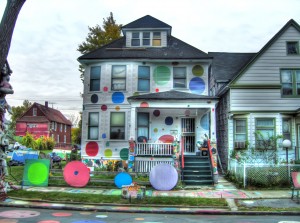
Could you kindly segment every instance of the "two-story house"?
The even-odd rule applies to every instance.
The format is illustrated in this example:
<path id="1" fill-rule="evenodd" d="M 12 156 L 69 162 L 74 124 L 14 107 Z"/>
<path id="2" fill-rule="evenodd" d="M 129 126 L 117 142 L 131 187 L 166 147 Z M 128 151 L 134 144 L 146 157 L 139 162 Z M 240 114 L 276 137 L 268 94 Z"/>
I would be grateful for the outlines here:
<path id="1" fill-rule="evenodd" d="M 31 107 L 19 118 L 16 121 L 16 133 L 15 131 L 16 136 L 25 136 L 27 132 L 31 134 L 36 138 L 38 138 L 42 136 L 47 137 L 52 137 L 56 143 L 55 147 L 60 148 L 71 149 L 71 131 L 72 123 L 58 110 L 49 107 L 47 102 L 45 102 L 45 106 L 37 103 L 33 103 Z"/>
<path id="2" fill-rule="evenodd" d="M 136 141 L 134 169 L 138 171 L 149 171 L 148 163 L 161 161 L 172 162 L 172 147 L 167 146 L 177 140 L 182 153 L 186 158 L 190 155 L 195 156 L 198 150 L 196 144 L 203 141 L 203 137 L 207 135 L 212 141 L 216 141 L 216 133 L 215 110 L 218 97 L 209 96 L 209 68 L 212 62 L 212 57 L 200 50 L 171 35 L 172 30 L 171 26 L 151 16 L 147 15 L 122 27 L 123 37 L 98 49 L 79 57 L 78 61 L 85 66 L 82 123 L 82 159 L 128 159 L 129 147 L 128 141 L 132 139 Z"/>
<path id="3" fill-rule="evenodd" d="M 208 53 L 208 55 L 214 58 L 211 71 L 211 94 L 220 97 L 217 109 L 217 141 L 219 148 L 219 152 L 222 162 L 223 168 L 227 168 L 227 163 L 231 153 L 235 150 L 264 149 L 262 137 L 257 137 L 256 133 L 260 132 L 261 136 L 265 139 L 282 135 L 284 139 L 289 139 L 292 143 L 292 147 L 287 152 L 278 142 L 275 160 L 270 161 L 276 163 L 286 162 L 286 155 L 289 160 L 299 159 L 300 137 L 300 40 L 300 26 L 294 20 L 290 20 L 283 27 L 258 53 L 226 53 L 216 52 Z M 267 149 L 275 150 L 274 146 Z"/>

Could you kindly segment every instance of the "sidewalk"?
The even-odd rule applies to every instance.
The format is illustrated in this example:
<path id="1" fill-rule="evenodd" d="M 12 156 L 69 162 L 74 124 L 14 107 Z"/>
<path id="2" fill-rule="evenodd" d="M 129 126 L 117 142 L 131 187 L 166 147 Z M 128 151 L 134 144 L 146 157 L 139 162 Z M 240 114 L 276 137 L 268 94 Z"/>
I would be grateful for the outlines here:
<path id="1" fill-rule="evenodd" d="M 194 207 L 172 206 L 164 206 L 152 205 L 151 207 L 138 205 L 125 205 L 103 204 L 86 204 L 70 203 L 66 204 L 40 201 L 32 201 L 10 198 L 1 203 L 0 206 L 20 207 L 41 208 L 65 210 L 97 211 L 114 212 L 149 213 L 192 214 L 253 214 L 253 212 L 240 212 L 234 201 L 238 199 L 238 203 L 246 207 L 271 207 L 278 208 L 282 207 L 295 208 L 299 208 L 297 212 L 293 211 L 281 212 L 281 214 L 300 215 L 300 204 L 291 199 L 291 190 L 263 190 L 255 191 L 239 190 L 232 184 L 221 177 L 218 184 L 214 187 L 205 187 L 197 189 L 192 189 L 164 191 L 148 190 L 146 192 L 146 196 L 171 196 L 202 198 L 222 198 L 226 199 L 228 206 L 226 207 Z M 60 187 L 24 187 L 23 189 L 28 191 L 51 192 L 55 191 L 69 193 L 81 193 L 96 194 L 121 196 L 121 189 L 106 189 L 82 188 Z M 267 212 L 269 214 L 278 214 L 278 212 Z M 266 215 L 266 212 L 261 213 Z M 259 214 L 257 211 L 255 214 Z"/>

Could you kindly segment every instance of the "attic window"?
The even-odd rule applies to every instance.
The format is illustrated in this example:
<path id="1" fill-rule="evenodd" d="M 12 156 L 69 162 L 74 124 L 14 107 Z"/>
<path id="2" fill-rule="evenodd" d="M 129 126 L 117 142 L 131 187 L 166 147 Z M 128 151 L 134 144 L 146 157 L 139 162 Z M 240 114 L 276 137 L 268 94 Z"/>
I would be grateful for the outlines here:
<path id="1" fill-rule="evenodd" d="M 152 46 L 161 46 L 161 32 L 153 32 Z"/>
<path id="2" fill-rule="evenodd" d="M 140 46 L 140 36 L 139 38 L 140 33 L 138 32 L 133 32 L 132 35 L 131 46 Z"/>
<path id="3" fill-rule="evenodd" d="M 37 116 L 37 108 L 33 108 L 33 116 Z"/>
<path id="4" fill-rule="evenodd" d="M 143 46 L 150 46 L 150 32 L 143 32 Z"/>
<path id="5" fill-rule="evenodd" d="M 287 54 L 290 55 L 299 55 L 299 43 L 296 41 L 292 41 L 294 42 L 287 42 Z"/>

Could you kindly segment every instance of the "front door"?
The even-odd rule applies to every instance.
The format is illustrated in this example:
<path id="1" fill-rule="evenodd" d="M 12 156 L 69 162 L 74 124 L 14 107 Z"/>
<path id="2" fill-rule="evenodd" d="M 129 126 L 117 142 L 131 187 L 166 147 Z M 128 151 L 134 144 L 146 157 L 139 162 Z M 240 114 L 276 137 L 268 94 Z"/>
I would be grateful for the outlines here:
<path id="1" fill-rule="evenodd" d="M 195 154 L 195 118 L 182 118 L 181 121 L 181 144 L 183 150 L 184 148 L 184 154 Z"/>

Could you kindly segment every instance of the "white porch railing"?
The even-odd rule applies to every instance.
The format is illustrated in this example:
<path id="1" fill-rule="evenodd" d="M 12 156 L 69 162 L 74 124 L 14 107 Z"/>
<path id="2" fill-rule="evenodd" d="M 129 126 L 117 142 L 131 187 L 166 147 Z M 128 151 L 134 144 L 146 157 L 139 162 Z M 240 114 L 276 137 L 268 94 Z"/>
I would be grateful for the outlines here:
<path id="1" fill-rule="evenodd" d="M 137 143 L 136 146 L 136 150 L 135 152 L 136 156 L 148 156 L 146 155 L 155 156 L 172 156 L 173 154 L 173 147 L 172 143 Z"/>
<path id="2" fill-rule="evenodd" d="M 158 157 L 153 159 L 149 157 L 136 157 L 135 160 L 135 172 L 143 172 L 150 173 L 151 169 L 158 164 L 162 163 L 166 163 L 172 165 L 174 164 L 173 158 L 158 158 Z"/>

